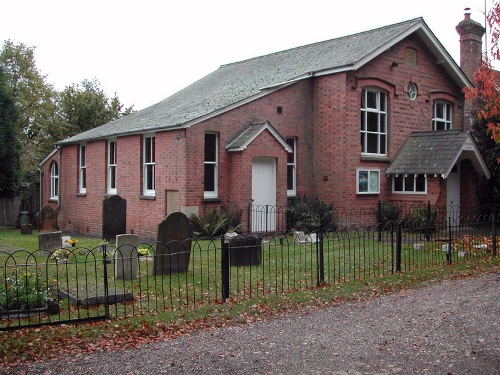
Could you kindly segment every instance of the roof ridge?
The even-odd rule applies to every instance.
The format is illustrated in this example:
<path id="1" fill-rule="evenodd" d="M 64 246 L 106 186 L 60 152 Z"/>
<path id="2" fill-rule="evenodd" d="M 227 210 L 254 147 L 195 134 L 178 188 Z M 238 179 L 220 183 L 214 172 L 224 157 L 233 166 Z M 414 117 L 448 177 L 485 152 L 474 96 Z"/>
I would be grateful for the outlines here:
<path id="1" fill-rule="evenodd" d="M 278 51 L 273 52 L 266 54 L 245 59 L 220 65 L 219 69 L 226 67 L 240 64 L 248 62 L 254 60 L 258 60 L 262 58 L 281 54 L 289 52 L 295 50 L 299 50 L 303 48 L 329 43 L 333 41 L 345 39 L 355 37 L 380 31 L 386 29 L 392 28 L 400 26 L 404 24 L 411 24 L 420 21 L 425 22 L 422 16 L 408 20 L 399 22 L 389 25 L 387 25 L 367 30 L 352 34 L 346 35 L 317 42 L 315 42 Z"/>

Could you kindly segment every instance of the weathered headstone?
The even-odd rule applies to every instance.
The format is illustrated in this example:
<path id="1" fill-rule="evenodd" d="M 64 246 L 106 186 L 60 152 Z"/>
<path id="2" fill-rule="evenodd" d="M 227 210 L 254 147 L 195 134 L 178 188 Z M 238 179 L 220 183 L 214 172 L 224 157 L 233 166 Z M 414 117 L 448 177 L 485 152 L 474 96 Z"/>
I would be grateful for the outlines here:
<path id="1" fill-rule="evenodd" d="M 115 239 L 116 236 L 120 234 L 126 233 L 126 200 L 117 195 L 112 195 L 103 200 L 102 233 L 102 238 L 108 241 Z"/>
<path id="2" fill-rule="evenodd" d="M 28 211 L 21 211 L 19 215 L 19 222 L 20 226 L 27 224 L 30 224 L 30 215 Z"/>
<path id="3" fill-rule="evenodd" d="M 422 243 L 414 243 L 413 245 L 413 249 L 416 251 L 424 251 L 425 249 L 425 245 Z"/>
<path id="4" fill-rule="evenodd" d="M 61 248 L 61 240 L 62 234 L 61 230 L 56 232 L 42 232 L 38 234 L 39 246 L 39 251 L 40 255 L 48 256 L 54 251 Z"/>
<path id="5" fill-rule="evenodd" d="M 157 232 L 157 241 L 154 259 L 153 273 L 156 275 L 166 275 L 178 272 L 187 272 L 189 264 L 191 245 L 193 234 L 193 230 L 190 222 L 186 215 L 180 212 L 174 212 L 159 224 Z"/>
<path id="6" fill-rule="evenodd" d="M 115 278 L 119 280 L 131 280 L 137 278 L 138 262 L 138 254 L 137 250 L 138 240 L 138 236 L 129 234 L 116 235 L 116 249 L 114 256 Z"/>
<path id="7" fill-rule="evenodd" d="M 50 205 L 46 205 L 41 208 L 39 215 L 39 231 L 57 231 L 59 228 L 57 222 L 57 213 Z"/>
<path id="8" fill-rule="evenodd" d="M 33 231 L 32 226 L 31 224 L 22 224 L 21 227 L 21 234 L 26 235 L 31 235 Z"/>
<path id="9" fill-rule="evenodd" d="M 238 235 L 229 241 L 230 266 L 243 266 L 260 265 L 262 257 L 262 241 L 260 237 L 255 235 Z"/>

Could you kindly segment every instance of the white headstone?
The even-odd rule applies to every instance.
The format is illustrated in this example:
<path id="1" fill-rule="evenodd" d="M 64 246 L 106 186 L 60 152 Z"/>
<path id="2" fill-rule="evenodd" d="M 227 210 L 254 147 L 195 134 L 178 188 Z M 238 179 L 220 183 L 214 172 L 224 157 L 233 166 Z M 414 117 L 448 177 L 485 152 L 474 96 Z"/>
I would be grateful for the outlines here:
<path id="1" fill-rule="evenodd" d="M 137 278 L 138 262 L 138 254 L 137 250 L 138 240 L 138 236 L 129 234 L 116 235 L 116 250 L 114 255 L 115 277 L 116 279 L 125 280 L 131 280 Z"/>
<path id="2" fill-rule="evenodd" d="M 61 238 L 62 244 L 62 248 L 68 248 L 72 247 L 70 243 L 65 241 L 68 241 L 72 238 L 69 236 L 62 236 Z"/>

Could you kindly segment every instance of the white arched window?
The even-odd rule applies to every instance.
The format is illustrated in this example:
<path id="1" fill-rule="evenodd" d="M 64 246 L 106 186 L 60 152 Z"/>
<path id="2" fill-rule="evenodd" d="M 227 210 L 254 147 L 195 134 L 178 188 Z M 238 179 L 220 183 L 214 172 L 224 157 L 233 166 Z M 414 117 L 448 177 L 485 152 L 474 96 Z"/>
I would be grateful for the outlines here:
<path id="1" fill-rule="evenodd" d="M 53 199 L 58 199 L 59 193 L 59 175 L 58 166 L 57 162 L 54 161 L 51 165 L 51 177 L 50 194 L 50 198 Z"/>

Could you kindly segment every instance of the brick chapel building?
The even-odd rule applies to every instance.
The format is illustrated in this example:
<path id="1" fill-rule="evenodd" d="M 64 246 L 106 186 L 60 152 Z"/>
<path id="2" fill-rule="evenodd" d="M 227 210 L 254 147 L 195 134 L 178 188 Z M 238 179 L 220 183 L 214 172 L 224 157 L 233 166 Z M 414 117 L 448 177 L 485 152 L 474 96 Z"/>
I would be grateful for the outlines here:
<path id="1" fill-rule="evenodd" d="M 489 173 L 469 132 L 469 107 L 461 90 L 471 86 L 472 73 L 480 66 L 484 28 L 467 14 L 457 27 L 461 45 L 461 70 L 421 17 L 353 35 L 304 46 L 222 66 L 217 70 L 157 104 L 117 120 L 58 142 L 56 149 L 41 162 L 42 178 L 42 204 L 49 204 L 58 210 L 59 227 L 72 232 L 100 235 L 102 224 L 102 201 L 108 196 L 117 194 L 126 200 L 127 232 L 150 238 L 154 236 L 157 224 L 169 213 L 176 211 L 201 214 L 210 206 L 233 203 L 241 209 L 243 227 L 247 230 L 258 231 L 246 214 L 249 204 L 284 206 L 290 196 L 316 197 L 337 207 L 375 207 L 378 200 L 408 203 L 429 202 L 433 205 L 459 204 L 466 205 L 475 203 L 475 180 L 481 176 L 489 177 Z"/>

